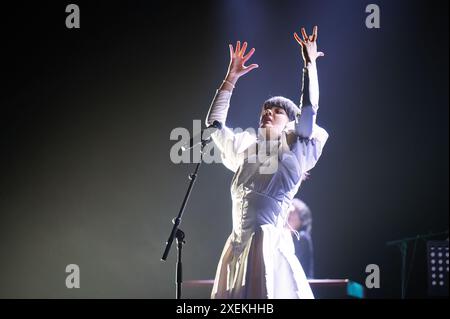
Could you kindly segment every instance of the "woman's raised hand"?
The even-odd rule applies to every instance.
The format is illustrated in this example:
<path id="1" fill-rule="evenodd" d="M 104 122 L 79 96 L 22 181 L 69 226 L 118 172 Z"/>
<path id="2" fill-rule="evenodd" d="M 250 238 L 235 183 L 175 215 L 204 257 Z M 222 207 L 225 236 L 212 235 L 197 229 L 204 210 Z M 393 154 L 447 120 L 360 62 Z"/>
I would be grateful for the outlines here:
<path id="1" fill-rule="evenodd" d="M 251 57 L 254 54 L 255 50 L 253 47 L 246 55 L 245 53 L 247 46 L 247 42 L 243 43 L 242 48 L 240 41 L 237 41 L 236 47 L 234 49 L 232 44 L 229 44 L 230 56 L 230 62 L 228 70 L 227 79 L 233 82 L 237 81 L 237 79 L 254 69 L 260 67 L 256 64 L 252 64 L 245 67 L 245 64 Z"/>
<path id="2" fill-rule="evenodd" d="M 305 28 L 301 27 L 301 31 L 303 39 L 298 36 L 296 32 L 294 32 L 294 36 L 295 40 L 299 43 L 302 49 L 302 54 L 305 64 L 307 64 L 311 62 L 315 62 L 318 57 L 324 56 L 324 52 L 317 52 L 317 37 L 318 27 L 314 26 L 313 30 L 313 34 L 310 36 L 307 35 Z"/>

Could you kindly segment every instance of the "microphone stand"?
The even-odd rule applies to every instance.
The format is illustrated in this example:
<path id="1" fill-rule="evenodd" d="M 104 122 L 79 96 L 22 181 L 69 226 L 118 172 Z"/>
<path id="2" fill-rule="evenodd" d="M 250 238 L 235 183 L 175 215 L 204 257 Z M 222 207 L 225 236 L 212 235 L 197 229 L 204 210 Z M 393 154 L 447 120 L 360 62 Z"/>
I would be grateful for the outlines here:
<path id="1" fill-rule="evenodd" d="M 405 299 L 406 295 L 407 282 L 406 273 L 406 260 L 408 248 L 408 242 L 412 241 L 416 241 L 420 239 L 424 240 L 429 238 L 447 234 L 448 236 L 448 231 L 449 230 L 437 233 L 432 233 L 424 235 L 418 235 L 413 237 L 409 237 L 397 240 L 386 242 L 386 245 L 389 246 L 395 245 L 400 249 L 401 257 L 401 299 Z"/>
<path id="2" fill-rule="evenodd" d="M 168 255 L 174 239 L 176 236 L 177 242 L 177 248 L 178 252 L 177 256 L 176 275 L 176 299 L 181 299 L 182 277 L 182 249 L 185 242 L 185 233 L 179 228 L 185 208 L 191 193 L 193 187 L 197 177 L 200 166 L 203 161 L 203 152 L 204 146 L 208 144 L 211 140 L 210 136 L 209 138 L 205 139 L 201 139 L 200 161 L 197 164 L 193 173 L 189 175 L 190 182 L 177 217 L 172 220 L 173 226 L 168 239 L 166 245 L 161 261 L 166 261 Z"/>

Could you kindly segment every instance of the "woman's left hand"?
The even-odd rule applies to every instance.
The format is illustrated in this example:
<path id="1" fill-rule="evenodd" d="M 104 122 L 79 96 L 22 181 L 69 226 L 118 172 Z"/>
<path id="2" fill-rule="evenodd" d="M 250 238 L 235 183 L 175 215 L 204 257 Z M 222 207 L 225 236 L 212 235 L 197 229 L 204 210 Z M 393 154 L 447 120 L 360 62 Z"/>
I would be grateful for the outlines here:
<path id="1" fill-rule="evenodd" d="M 317 52 L 317 35 L 318 27 L 314 26 L 312 35 L 308 36 L 305 30 L 305 28 L 301 27 L 301 31 L 303 38 L 303 40 L 298 36 L 296 32 L 294 32 L 294 36 L 295 40 L 299 43 L 302 49 L 302 55 L 306 66 L 309 63 L 314 63 L 318 57 L 324 56 L 324 52 Z"/>

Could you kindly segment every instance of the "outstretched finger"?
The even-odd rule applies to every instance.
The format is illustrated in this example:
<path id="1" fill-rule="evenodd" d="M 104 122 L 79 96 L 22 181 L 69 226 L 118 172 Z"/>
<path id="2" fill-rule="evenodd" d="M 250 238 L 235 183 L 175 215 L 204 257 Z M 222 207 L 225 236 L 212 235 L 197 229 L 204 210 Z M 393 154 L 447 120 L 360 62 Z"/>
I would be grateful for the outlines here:
<path id="1" fill-rule="evenodd" d="M 317 52 L 317 56 L 320 57 L 321 57 L 325 56 L 324 52 Z"/>
<path id="2" fill-rule="evenodd" d="M 232 44 L 229 44 L 230 58 L 231 60 L 233 57 L 234 52 L 233 45 Z"/>
<path id="3" fill-rule="evenodd" d="M 303 38 L 304 41 L 307 42 L 309 38 L 308 37 L 308 36 L 304 27 L 303 28 L 302 26 L 301 31 Z"/>
<path id="4" fill-rule="evenodd" d="M 247 47 L 247 42 L 244 42 L 242 48 L 240 52 L 240 55 L 243 56 Z"/>
<path id="5" fill-rule="evenodd" d="M 237 41 L 235 54 L 238 55 L 240 51 L 240 41 Z"/>
<path id="6" fill-rule="evenodd" d="M 297 42 L 303 47 L 303 42 L 296 32 L 294 32 L 294 37 Z"/>
<path id="7" fill-rule="evenodd" d="M 244 62 L 248 60 L 254 53 L 255 52 L 255 48 L 252 48 L 247 55 L 244 56 L 243 59 Z"/>
<path id="8" fill-rule="evenodd" d="M 253 64 L 249 65 L 248 67 L 246 67 L 244 72 L 247 73 L 254 69 L 259 67 L 259 65 L 257 64 Z"/>
<path id="9" fill-rule="evenodd" d="M 317 40 L 318 32 L 318 26 L 314 26 L 313 31 L 313 40 L 311 41 L 315 41 Z"/>

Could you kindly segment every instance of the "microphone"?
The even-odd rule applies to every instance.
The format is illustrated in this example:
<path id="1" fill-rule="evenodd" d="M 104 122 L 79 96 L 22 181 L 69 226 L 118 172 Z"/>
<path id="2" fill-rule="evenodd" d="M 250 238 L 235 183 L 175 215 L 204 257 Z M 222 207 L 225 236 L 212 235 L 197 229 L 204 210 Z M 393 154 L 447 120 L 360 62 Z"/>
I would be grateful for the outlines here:
<path id="1" fill-rule="evenodd" d="M 201 131 L 201 133 L 194 136 L 190 139 L 189 143 L 187 143 L 181 147 L 182 151 L 186 151 L 190 149 L 203 142 L 211 140 L 210 139 L 212 134 L 216 131 L 222 129 L 222 125 L 219 121 L 215 120 L 212 124 L 205 129 Z"/>

